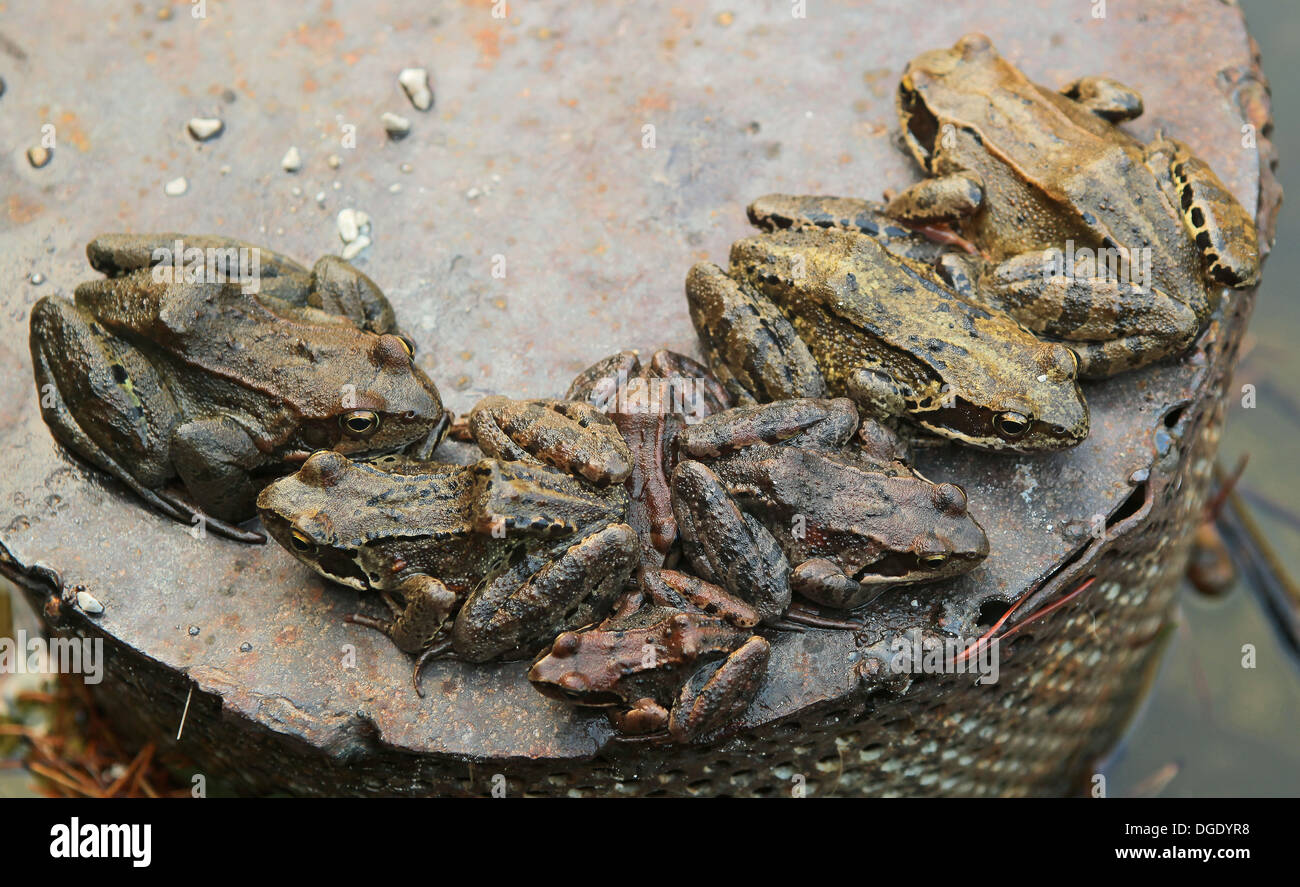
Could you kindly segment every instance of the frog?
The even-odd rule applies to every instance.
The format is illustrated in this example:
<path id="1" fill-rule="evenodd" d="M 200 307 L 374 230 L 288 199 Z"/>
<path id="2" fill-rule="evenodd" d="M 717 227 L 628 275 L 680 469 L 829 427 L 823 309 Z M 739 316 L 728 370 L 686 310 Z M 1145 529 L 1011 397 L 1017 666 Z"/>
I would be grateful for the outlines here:
<path id="1" fill-rule="evenodd" d="M 903 461 L 895 438 L 875 432 L 858 433 L 859 416 L 851 399 L 793 399 L 737 408 L 708 417 L 683 431 L 677 441 L 681 461 L 675 466 L 670 487 L 684 551 L 699 576 L 753 602 L 765 624 L 773 624 L 787 610 L 793 593 L 825 607 L 850 611 L 868 604 L 885 591 L 953 578 L 974 569 L 990 552 L 986 533 L 970 512 L 967 495 L 957 483 L 933 483 Z"/>
<path id="2" fill-rule="evenodd" d="M 708 368 L 694 359 L 674 351 L 659 348 L 643 366 L 637 351 L 627 350 L 605 357 L 577 375 L 564 396 L 566 400 L 588 403 L 610 418 L 617 426 L 632 455 L 632 471 L 625 482 L 630 501 L 628 521 L 642 541 L 642 563 L 649 568 L 663 567 L 677 538 L 668 478 L 671 471 L 676 437 L 687 424 L 733 406 L 729 392 Z"/>
<path id="3" fill-rule="evenodd" d="M 1103 378 L 1182 353 L 1197 338 L 1220 301 L 1222 287 L 1249 288 L 1259 281 L 1260 256 L 1255 222 L 1208 165 L 1181 142 L 1157 132 L 1153 141 L 1144 144 L 1117 126 L 1144 113 L 1140 93 L 1113 79 L 1089 75 L 1055 91 L 1035 84 L 996 51 L 987 36 L 972 33 L 948 48 L 926 52 L 909 62 L 898 89 L 896 104 L 906 146 L 929 177 L 892 196 L 885 213 L 908 224 L 945 224 L 979 247 L 982 259 L 960 273 L 978 281 L 972 296 L 1011 314 L 1036 333 L 1068 344 L 1078 353 L 1082 378 Z"/>
<path id="4" fill-rule="evenodd" d="M 930 248 L 897 234 L 898 226 L 879 226 L 884 242 L 869 227 L 849 227 L 853 214 L 831 214 L 846 226 L 817 224 L 818 215 L 809 208 L 835 198 L 808 198 L 795 216 L 760 212 L 760 201 L 750 208 L 751 220 L 774 229 L 733 243 L 727 271 L 704 261 L 691 268 L 686 283 L 688 308 L 709 364 L 740 401 L 768 402 L 794 398 L 849 397 L 870 418 L 896 427 L 901 419 L 929 433 L 968 446 L 996 452 L 1051 452 L 1075 446 L 1087 437 L 1090 413 L 1078 382 L 1078 360 L 1064 344 L 1043 341 L 1003 311 L 964 299 L 922 258 Z"/>
<path id="5" fill-rule="evenodd" d="M 754 630 L 760 620 L 756 610 L 715 585 L 675 570 L 647 570 L 649 580 L 637 598 L 592 629 L 562 633 L 528 671 L 528 680 L 542 694 L 575 706 L 609 709 L 612 722 L 624 737 L 665 736 L 678 743 L 692 743 L 713 735 L 736 721 L 756 698 L 770 659 L 771 643 Z"/>
<path id="6" fill-rule="evenodd" d="M 311 455 L 296 473 L 271 484 L 260 493 L 257 507 L 267 530 L 288 552 L 327 579 L 362 591 L 376 591 L 390 611 L 388 619 L 353 613 L 346 621 L 382 632 L 414 659 L 413 685 L 422 697 L 420 674 L 428 661 L 445 654 L 473 663 L 529 657 L 562 630 L 592 623 L 605 616 L 637 568 L 639 544 L 633 529 L 624 522 L 628 500 L 622 484 L 629 469 L 626 449 L 612 423 L 589 406 L 555 401 L 515 401 L 495 396 L 482 400 L 471 413 L 471 427 L 480 430 L 485 457 L 467 465 L 416 462 L 405 458 L 361 464 L 327 449 Z M 516 460 L 501 458 L 504 449 L 528 457 Z"/>
<path id="7" fill-rule="evenodd" d="M 248 248 L 227 238 L 162 235 L 101 235 L 86 250 L 92 266 L 108 276 L 78 285 L 72 301 L 49 295 L 34 304 L 30 319 L 30 348 L 43 418 L 56 439 L 74 455 L 114 477 L 159 514 L 244 542 L 265 542 L 265 535 L 235 525 L 254 516 L 256 495 L 265 483 L 296 468 L 315 450 L 328 447 L 358 458 L 404 450 L 426 457 L 445 435 L 450 419 L 435 385 L 414 361 L 414 345 L 397 331 L 386 299 L 372 280 L 341 259 L 323 258 L 311 271 L 269 251 L 261 263 L 260 293 L 230 279 L 168 280 L 154 273 L 155 250 L 169 248 L 176 240 L 216 248 Z M 178 480 L 189 498 L 169 488 Z"/>

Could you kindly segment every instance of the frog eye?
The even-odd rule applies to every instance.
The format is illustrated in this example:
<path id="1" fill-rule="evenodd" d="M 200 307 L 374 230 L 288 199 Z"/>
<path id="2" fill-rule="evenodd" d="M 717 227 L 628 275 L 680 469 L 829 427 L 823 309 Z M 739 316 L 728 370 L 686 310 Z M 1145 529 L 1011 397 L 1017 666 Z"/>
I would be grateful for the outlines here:
<path id="1" fill-rule="evenodd" d="M 934 554 L 922 555 L 919 559 L 922 564 L 929 566 L 934 566 L 942 564 L 949 558 L 946 553 L 935 553 Z"/>
<path id="2" fill-rule="evenodd" d="M 380 423 L 378 414 L 368 410 L 357 410 L 343 414 L 340 418 L 340 425 L 345 434 L 354 439 L 365 439 L 370 437 L 378 430 Z"/>
<path id="3" fill-rule="evenodd" d="M 291 530 L 290 539 L 292 545 L 295 550 L 302 552 L 308 552 L 314 549 L 315 545 L 309 537 L 301 530 L 295 528 Z"/>
<path id="4" fill-rule="evenodd" d="M 403 346 L 409 357 L 414 358 L 415 354 L 415 346 L 413 341 L 402 335 L 398 335 L 397 337 Z"/>
<path id="5" fill-rule="evenodd" d="M 995 423 L 997 430 L 1003 437 L 1013 439 L 1021 437 L 1029 430 L 1031 422 L 1030 417 L 1014 411 L 1008 411 L 996 416 Z"/>

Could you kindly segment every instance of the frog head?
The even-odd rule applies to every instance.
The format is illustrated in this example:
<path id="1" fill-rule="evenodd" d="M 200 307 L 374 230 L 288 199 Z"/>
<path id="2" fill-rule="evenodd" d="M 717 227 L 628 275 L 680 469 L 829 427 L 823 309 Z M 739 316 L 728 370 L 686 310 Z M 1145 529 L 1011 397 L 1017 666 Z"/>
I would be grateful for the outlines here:
<path id="1" fill-rule="evenodd" d="M 413 361 L 413 349 L 407 340 L 393 333 L 367 337 L 363 360 L 352 362 L 353 371 L 343 377 L 320 423 L 330 432 L 328 445 L 338 452 L 350 456 L 367 456 L 395 452 L 411 446 L 415 458 L 427 459 L 449 429 L 449 419 L 436 386 Z"/>
<path id="2" fill-rule="evenodd" d="M 1016 326 L 1017 335 L 998 339 L 987 336 L 971 339 L 986 355 L 956 355 L 950 363 L 939 353 L 932 354 L 932 363 L 941 370 L 947 387 L 941 396 L 916 400 L 908 416 L 925 429 L 979 448 L 995 451 L 1040 452 L 1064 449 L 1078 445 L 1089 435 L 1090 421 L 1088 406 L 1078 386 L 1078 357 L 1064 344 L 1038 340 Z M 1003 318 L 982 318 L 977 308 L 972 317 L 973 326 L 1011 327 Z"/>
<path id="3" fill-rule="evenodd" d="M 419 497 L 419 476 L 391 475 L 367 465 L 354 463 L 338 452 L 323 450 L 312 454 L 296 473 L 280 479 L 264 488 L 257 499 L 258 512 L 267 531 L 288 552 L 327 579 L 362 590 L 372 587 L 380 578 L 372 552 L 386 542 L 421 531 L 422 522 L 411 503 Z"/>
<path id="4" fill-rule="evenodd" d="M 906 143 L 918 162 L 930 172 L 944 172 L 945 161 L 955 146 L 956 139 L 944 137 L 950 133 L 954 137 L 964 131 L 963 123 L 980 121 L 988 114 L 988 93 L 1009 76 L 1020 76 L 994 49 L 989 38 L 981 34 L 970 34 L 957 41 L 951 48 L 928 51 L 914 58 L 907 67 L 898 89 L 896 104 Z"/>

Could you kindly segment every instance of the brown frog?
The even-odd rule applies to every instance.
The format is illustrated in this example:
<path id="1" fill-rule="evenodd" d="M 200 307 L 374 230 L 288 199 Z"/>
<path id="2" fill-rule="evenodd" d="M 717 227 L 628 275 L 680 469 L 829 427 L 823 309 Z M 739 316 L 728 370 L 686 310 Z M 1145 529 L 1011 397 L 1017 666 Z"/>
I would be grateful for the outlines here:
<path id="1" fill-rule="evenodd" d="M 684 429 L 677 441 L 681 461 L 672 474 L 673 505 L 685 554 L 699 576 L 753 602 L 765 624 L 777 622 L 790 603 L 792 590 L 824 606 L 849 609 L 861 606 L 888 588 L 935 581 L 966 573 L 987 556 L 989 549 L 985 532 L 969 513 L 966 494 L 957 484 L 930 482 L 901 463 L 888 435 L 858 434 L 858 446 L 850 447 L 859 419 L 851 401 L 841 400 L 792 400 L 728 410 Z"/>
<path id="2" fill-rule="evenodd" d="M 1065 345 L 1041 341 L 1007 314 L 966 301 L 919 259 L 933 248 L 912 240 L 865 210 L 818 213 L 818 205 L 838 198 L 785 198 L 775 194 L 751 206 L 751 219 L 776 230 L 733 243 L 729 271 L 703 262 L 692 269 L 685 284 L 690 313 L 712 367 L 732 390 L 747 392 L 759 401 L 830 395 L 850 397 L 865 414 L 878 420 L 906 419 L 929 432 L 983 449 L 1034 452 L 1072 447 L 1088 436 L 1088 410 L 1076 381 L 1077 360 Z"/>
<path id="3" fill-rule="evenodd" d="M 659 349 L 643 367 L 635 351 L 625 351 L 603 359 L 576 376 L 565 398 L 590 404 L 610 418 L 618 428 L 632 453 L 632 470 L 625 483 L 630 497 L 629 521 L 642 541 L 644 565 L 661 568 L 678 534 L 672 510 L 668 477 L 672 469 L 676 437 L 686 425 L 732 406 L 728 391 L 705 366 L 683 355 Z"/>
<path id="4" fill-rule="evenodd" d="M 898 90 L 897 106 L 908 148 L 931 177 L 895 196 L 886 213 L 913 224 L 951 223 L 986 254 L 992 265 L 979 274 L 978 298 L 1010 313 L 1035 332 L 1067 342 L 1078 352 L 1084 377 L 1104 377 L 1182 352 L 1198 335 L 1219 300 L 1218 286 L 1250 287 L 1259 280 L 1259 250 L 1254 222 L 1210 168 L 1183 144 L 1160 135 L 1144 145 L 1113 124 L 1139 117 L 1144 107 L 1137 92 L 1111 79 L 1085 76 L 1056 92 L 1036 85 L 997 53 L 986 36 L 974 33 L 947 49 L 926 52 L 910 62 Z"/>
<path id="5" fill-rule="evenodd" d="M 73 303 L 53 296 L 38 300 L 31 313 L 30 346 L 43 417 L 56 438 L 78 456 L 119 479 L 156 510 L 184 523 L 202 520 L 214 531 L 242 541 L 264 541 L 264 537 L 231 525 L 252 516 L 257 493 L 266 482 L 298 465 L 314 450 L 331 447 L 348 456 L 365 457 L 412 447 L 426 457 L 445 434 L 449 421 L 436 387 L 413 362 L 413 345 L 394 331 L 391 308 L 375 284 L 349 264 L 330 256 L 310 271 L 269 251 L 260 251 L 260 293 L 232 279 L 165 279 L 155 266 L 156 250 L 169 248 L 178 239 L 196 249 L 258 249 L 226 239 L 169 235 L 108 235 L 92 240 L 87 251 L 92 265 L 110 277 L 78 286 Z M 166 488 L 179 478 L 195 504 Z"/>
<path id="6" fill-rule="evenodd" d="M 634 531 L 623 521 L 628 501 L 621 484 L 629 470 L 627 448 L 610 421 L 585 404 L 490 398 L 476 406 L 469 424 L 484 433 L 479 445 L 492 457 L 468 466 L 402 463 L 358 464 L 328 450 L 312 455 L 297 473 L 270 485 L 259 496 L 258 507 L 267 529 L 289 552 L 327 578 L 355 588 L 379 590 L 393 613 L 387 620 L 355 615 L 350 620 L 384 632 L 403 650 L 418 655 L 414 673 L 417 692 L 423 663 L 447 652 L 472 662 L 529 656 L 563 629 L 586 625 L 604 616 L 637 567 L 638 544 Z M 527 460 L 501 460 L 503 448 Z"/>
<path id="7" fill-rule="evenodd" d="M 648 570 L 643 602 L 638 598 L 592 630 L 559 634 L 549 651 L 534 663 L 527 678 L 545 695 L 577 706 L 611 708 L 614 724 L 624 733 L 641 736 L 665 730 L 674 741 L 691 742 L 716 732 L 743 714 L 758 693 L 770 656 L 770 642 L 752 632 L 759 619 L 757 611 L 716 586 L 674 571 Z"/>

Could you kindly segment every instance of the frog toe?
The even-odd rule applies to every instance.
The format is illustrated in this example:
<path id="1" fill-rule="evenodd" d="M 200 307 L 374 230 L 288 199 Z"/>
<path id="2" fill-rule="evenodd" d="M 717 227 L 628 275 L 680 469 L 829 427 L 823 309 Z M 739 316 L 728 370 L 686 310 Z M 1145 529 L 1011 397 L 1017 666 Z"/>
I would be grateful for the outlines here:
<path id="1" fill-rule="evenodd" d="M 1137 91 L 1113 79 L 1089 75 L 1074 81 L 1061 89 L 1061 94 L 1079 103 L 1086 110 L 1100 118 L 1112 123 L 1119 123 L 1138 118 L 1144 110 L 1142 97 Z"/>

